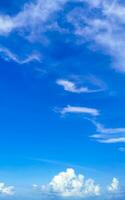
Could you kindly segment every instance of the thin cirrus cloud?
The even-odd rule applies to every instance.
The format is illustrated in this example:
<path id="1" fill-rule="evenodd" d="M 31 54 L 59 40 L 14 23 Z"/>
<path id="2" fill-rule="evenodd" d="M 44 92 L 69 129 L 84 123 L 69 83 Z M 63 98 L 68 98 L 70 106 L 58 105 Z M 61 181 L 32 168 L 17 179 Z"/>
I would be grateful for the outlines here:
<path id="1" fill-rule="evenodd" d="M 23 8 L 16 14 L 12 15 L 6 14 L 0 14 L 0 37 L 9 37 L 11 33 L 15 33 L 21 37 L 23 37 L 28 41 L 32 49 L 32 42 L 36 40 L 40 45 L 44 42 L 38 37 L 39 33 L 41 35 L 48 31 L 51 26 L 51 30 L 59 32 L 64 29 L 72 34 L 76 36 L 76 40 L 81 38 L 81 41 L 89 41 L 97 47 L 94 50 L 98 47 L 101 48 L 102 52 L 108 55 L 113 58 L 113 67 L 119 71 L 125 72 L 125 59 L 124 55 L 125 49 L 125 32 L 124 28 L 125 24 L 125 5 L 115 0 L 110 1 L 106 0 L 100 1 L 102 0 L 90 1 L 82 0 L 75 1 L 77 0 L 56 0 L 52 1 L 50 0 L 46 0 L 43 4 L 43 0 L 38 0 L 28 3 L 24 4 Z M 65 16 L 65 20 L 75 28 L 71 31 L 68 27 L 61 27 L 58 22 L 57 18 L 53 18 L 53 16 L 56 16 L 57 12 L 62 12 Z M 71 9 L 65 13 L 64 11 L 66 3 L 76 2 L 76 6 Z M 86 4 L 88 6 L 78 6 L 79 1 L 82 5 Z M 100 11 L 96 13 L 95 10 Z M 56 27 L 54 25 L 56 21 Z M 93 17 L 93 12 L 95 13 Z"/>
<path id="2" fill-rule="evenodd" d="M 100 92 L 104 90 L 104 87 L 103 89 L 99 89 L 93 90 L 95 89 L 90 89 L 87 87 L 85 87 L 81 86 L 83 87 L 78 87 L 76 83 L 75 82 L 63 79 L 58 79 L 56 82 L 58 85 L 63 87 L 65 91 L 73 93 L 78 93 L 76 94 L 85 93 L 91 93 Z"/>
<path id="3" fill-rule="evenodd" d="M 77 114 L 87 114 L 91 116 L 98 116 L 100 114 L 98 110 L 94 108 L 83 107 L 71 106 L 69 105 L 60 110 L 60 113 L 63 114 L 71 113 L 74 114 L 72 113 Z"/>
<path id="4" fill-rule="evenodd" d="M 94 125 L 96 127 L 96 131 L 97 133 L 90 136 L 92 138 L 94 138 L 97 142 L 102 143 L 108 144 L 117 143 L 125 143 L 125 128 L 105 128 L 103 125 L 92 120 L 90 120 Z"/>
<path id="5" fill-rule="evenodd" d="M 42 0 L 38 0 L 36 1 L 31 2 L 28 4 L 29 3 L 24 4 L 24 6 L 22 10 L 20 12 L 13 16 L 5 15 L 0 15 L 0 35 L 4 35 L 3 36 L 11 33 L 11 32 L 23 29 L 25 30 L 36 31 L 35 29 L 39 27 L 40 29 L 40 25 L 41 25 L 49 19 L 52 14 L 60 9 L 61 9 L 62 4 L 63 4 L 67 1 L 60 1 L 56 0 L 52 2 L 53 1 L 48 0 L 43 3 L 43 1 Z M 45 28 L 41 27 L 41 31 L 45 30 L 43 29 Z"/>
<path id="6" fill-rule="evenodd" d="M 1 57 L 5 57 L 3 58 L 7 61 L 10 61 L 11 60 L 17 63 L 23 65 L 21 64 L 25 64 L 35 61 L 41 62 L 41 58 L 40 58 L 39 54 L 34 53 L 28 56 L 27 58 L 23 59 L 19 58 L 16 54 L 13 53 L 8 49 L 4 47 L 0 47 L 0 49 Z"/>
<path id="7" fill-rule="evenodd" d="M 125 72 L 125 59 L 124 55 L 125 47 L 125 28 L 124 30 L 125 22 L 125 5 L 119 1 L 114 0 L 110 1 L 106 0 L 100 1 L 102 0 L 94 1 L 85 1 L 88 6 L 88 10 L 84 10 L 83 8 L 76 8 L 70 12 L 67 16 L 68 21 L 74 26 L 74 33 L 78 38 L 82 38 L 82 42 L 84 40 L 90 41 L 95 44 L 96 48 L 101 48 L 105 53 L 113 58 L 113 67 L 117 70 L 121 72 Z M 94 14 L 94 18 L 93 16 L 93 12 L 95 13 L 96 9 L 98 14 Z M 79 15 L 76 14 L 79 13 Z"/>
<path id="8" fill-rule="evenodd" d="M 48 21 L 50 20 L 55 12 L 61 9 L 62 9 L 62 5 L 67 1 L 60 1 L 56 0 L 54 1 L 46 0 L 43 4 L 43 0 L 37 0 L 29 3 L 25 3 L 23 7 L 19 13 L 9 16 L 11 15 L 5 14 L 0 14 L 0 37 L 5 38 L 5 39 L 10 37 L 9 36 L 13 33 L 20 37 L 17 38 L 19 44 L 20 42 L 22 47 L 21 37 L 23 37 L 28 43 L 31 50 L 32 51 L 34 47 L 33 48 L 33 44 L 37 39 L 37 43 L 41 46 L 43 42 L 40 38 L 42 34 L 43 33 L 48 29 L 47 26 Z M 39 61 L 40 60 L 39 56 L 35 54 L 35 56 L 33 53 L 27 56 L 28 57 L 26 59 L 22 59 L 18 56 L 16 56 L 20 54 L 16 51 L 17 55 L 14 55 L 5 45 L 2 49 L 1 47 L 1 52 L 5 55 L 2 57 L 9 60 L 13 60 L 15 62 L 19 64 L 24 64 L 32 61 L 35 60 Z M 24 48 L 24 54 L 28 55 L 27 52 L 25 53 L 26 50 Z M 39 55 L 41 55 L 42 54 L 40 50 Z M 10 49 L 13 49 L 12 45 Z"/>
<path id="9" fill-rule="evenodd" d="M 84 198 L 97 197 L 103 195 L 104 197 L 104 192 L 108 194 L 107 195 L 110 193 L 113 193 L 111 194 L 118 192 L 120 188 L 120 183 L 118 179 L 114 177 L 109 185 L 102 188 L 99 183 L 98 185 L 93 178 L 86 179 L 84 175 L 82 174 L 77 174 L 73 168 L 69 168 L 65 170 L 67 171 L 63 171 L 54 176 L 50 182 L 46 185 L 41 185 L 33 184 L 33 189 L 38 190 L 44 193 L 49 194 L 49 196 L 53 195 L 58 196 L 65 198 L 67 197 L 74 198 Z"/>

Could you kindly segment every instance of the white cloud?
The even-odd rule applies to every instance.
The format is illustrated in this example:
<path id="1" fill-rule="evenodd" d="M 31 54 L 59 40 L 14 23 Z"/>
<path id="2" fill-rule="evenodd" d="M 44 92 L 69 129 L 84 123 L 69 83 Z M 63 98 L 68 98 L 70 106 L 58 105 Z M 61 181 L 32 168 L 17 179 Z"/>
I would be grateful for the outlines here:
<path id="1" fill-rule="evenodd" d="M 68 169 L 64 172 L 60 172 L 58 175 L 54 176 L 54 177 L 48 185 L 47 187 L 49 191 L 56 194 L 57 195 L 65 197 L 85 197 L 96 196 L 100 195 L 100 186 L 97 184 L 94 183 L 96 182 L 92 179 L 85 180 L 84 176 L 80 174 L 77 175 L 74 170 L 75 169 Z M 43 189 L 47 188 L 44 185 Z"/>
<path id="2" fill-rule="evenodd" d="M 125 134 L 125 128 L 106 128 L 101 124 L 94 121 L 93 122 L 96 127 L 98 132 L 109 134 L 117 134 L 118 133 Z"/>
<path id="3" fill-rule="evenodd" d="M 44 31 L 45 31 L 45 28 L 44 23 L 48 21 L 47 20 L 51 19 L 51 18 L 53 14 L 54 13 L 59 10 L 62 9 L 62 5 L 63 5 L 68 1 L 66 0 L 56 0 L 52 1 L 50 0 L 46 0 L 43 4 L 43 0 L 37 0 L 32 3 L 26 3 L 21 11 L 14 16 L 4 15 L 0 15 L 0 35 L 3 35 L 11 33 L 12 31 L 16 31 L 20 29 L 28 30 L 32 33 L 33 31 L 37 32 L 37 30 Z"/>
<path id="4" fill-rule="evenodd" d="M 112 182 L 108 185 L 103 183 L 103 187 L 99 184 L 97 184 L 93 178 L 88 178 L 87 180 L 83 174 L 77 174 L 73 168 L 69 168 L 61 172 L 54 176 L 50 182 L 48 184 L 44 185 L 40 185 L 34 184 L 32 188 L 40 192 L 45 195 L 54 196 L 66 197 L 75 198 L 85 198 L 85 199 L 90 197 L 103 196 L 104 198 L 104 195 L 108 197 L 108 195 L 115 195 L 119 194 L 124 191 L 121 190 L 120 183 L 118 179 L 114 177 L 112 178 Z"/>
<path id="5" fill-rule="evenodd" d="M 93 90 L 88 88 L 89 87 L 78 87 L 76 83 L 75 82 L 63 79 L 58 79 L 56 82 L 56 83 L 64 88 L 64 90 L 69 92 L 81 94 L 79 93 L 90 93 L 99 92 L 103 90 L 105 89 L 98 89 L 94 90 L 93 88 Z"/>
<path id="6" fill-rule="evenodd" d="M 0 194 L 9 195 L 13 195 L 14 193 L 14 187 L 12 186 L 6 186 L 6 184 L 1 182 L 0 185 Z"/>
<path id="7" fill-rule="evenodd" d="M 69 92 L 76 93 L 88 93 L 89 91 L 87 87 L 78 87 L 80 88 L 76 87 L 75 83 L 67 80 L 59 79 L 58 81 L 57 79 L 57 84 L 64 87 L 64 90 Z"/>
<path id="8" fill-rule="evenodd" d="M 119 180 L 118 179 L 114 177 L 111 184 L 107 187 L 109 188 L 107 188 L 109 192 L 117 192 L 119 189 Z"/>
<path id="9" fill-rule="evenodd" d="M 3 56 L 5 60 L 9 61 L 10 60 L 11 60 L 19 64 L 24 64 L 29 63 L 33 61 L 39 61 L 39 63 L 41 59 L 39 55 L 39 54 L 34 53 L 34 54 L 29 55 L 27 58 L 23 59 L 19 58 L 18 56 L 13 53 L 8 49 L 4 47 L 0 47 L 0 52 L 2 57 Z"/>
<path id="10" fill-rule="evenodd" d="M 68 2 L 78 2 L 85 3 L 91 8 L 84 10 L 84 6 L 80 8 L 76 6 L 71 12 L 67 14 L 68 16 L 67 18 L 69 23 L 71 23 L 74 27 L 74 33 L 79 39 L 79 36 L 85 40 L 91 41 L 102 48 L 103 48 L 106 53 L 114 58 L 113 66 L 120 71 L 125 72 L 125 59 L 124 55 L 125 47 L 125 33 L 124 29 L 125 23 L 125 5 L 121 4 L 116 1 L 112 1 L 104 0 L 103 1 L 97 0 L 91 0 L 93 1 L 87 0 L 56 0 L 52 1 L 50 0 L 46 0 L 43 4 L 43 0 L 37 0 L 33 2 L 26 3 L 20 12 L 14 15 L 0 14 L 0 36 L 6 36 L 13 32 L 15 32 L 19 35 L 24 37 L 30 41 L 28 42 L 32 42 L 35 40 L 40 43 L 44 41 L 38 41 L 40 36 L 46 32 L 49 28 L 51 29 L 62 30 L 58 23 L 53 19 L 54 14 L 64 9 L 64 5 Z M 95 13 L 94 17 L 88 12 L 95 12 L 94 8 L 100 11 Z M 82 87 L 81 90 L 87 91 L 87 88 Z M 74 91 L 78 92 L 78 88 L 74 88 Z M 56 27 L 51 25 L 56 24 Z"/>
<path id="11" fill-rule="evenodd" d="M 98 142 L 107 144 L 116 143 L 125 143 L 125 137 L 119 137 L 115 138 L 101 139 L 97 140 Z"/>
<path id="12" fill-rule="evenodd" d="M 52 28 L 51 23 L 51 22 L 53 18 L 54 13 L 55 13 L 59 10 L 61 10 L 63 5 L 68 1 L 66 0 L 58 0 L 50 1 L 52 0 L 47 0 L 43 2 L 43 0 L 33 0 L 35 1 L 29 3 L 25 3 L 23 8 L 17 14 L 13 15 L 4 14 L 0 14 L 0 36 L 2 36 L 6 38 L 8 36 L 12 33 L 16 33 L 16 35 L 20 36 L 17 40 L 20 40 L 20 37 L 22 37 L 26 39 L 30 44 L 32 49 L 33 43 L 35 41 L 41 45 L 48 39 L 44 36 L 43 36 L 46 31 L 50 28 L 51 29 Z M 5 57 L 3 55 L 3 60 L 7 58 L 11 59 L 19 64 L 24 64 L 29 62 L 33 60 L 37 60 L 38 61 L 40 60 L 39 56 L 35 54 L 31 55 L 27 55 L 26 52 L 26 59 L 21 59 L 19 56 L 15 55 L 9 50 L 5 47 L 6 48 L 2 48 L 1 52 L 4 53 Z M 52 22 L 52 23 L 52 24 L 56 22 Z M 13 48 L 11 45 L 11 49 Z M 41 52 L 38 53 L 41 54 Z M 44 42 L 43 39 L 44 38 Z"/>
<path id="13" fill-rule="evenodd" d="M 68 21 L 73 25 L 75 29 L 74 33 L 77 37 L 81 37 L 82 39 L 90 41 L 95 43 L 97 48 L 97 46 L 100 47 L 104 50 L 105 54 L 106 53 L 112 57 L 113 59 L 113 67 L 118 70 L 122 72 L 125 72 L 125 59 L 124 55 L 125 47 L 125 32 L 124 28 L 125 24 L 125 5 L 121 3 L 118 3 L 118 1 L 110 1 L 106 0 L 100 1 L 89 1 L 83 0 L 91 9 L 87 8 L 89 9 L 84 10 L 84 8 L 76 8 L 69 14 L 68 15 Z M 99 10 L 96 15 L 95 9 Z M 93 18 L 93 12 L 95 13 Z"/>
<path id="14" fill-rule="evenodd" d="M 12 20 L 10 16 L 6 15 L 0 15 L 0 35 L 3 35 L 4 36 L 8 34 L 13 30 L 14 26 L 13 20 Z"/>
<path id="15" fill-rule="evenodd" d="M 60 112 L 62 114 L 70 113 L 74 113 L 78 114 L 76 113 L 80 114 L 78 113 L 83 114 L 87 114 L 93 116 L 98 116 L 99 115 L 99 111 L 97 109 L 85 107 L 80 107 L 72 106 L 68 105 L 68 106 L 63 108 Z"/>
<path id="16" fill-rule="evenodd" d="M 106 144 L 110 143 L 108 144 L 113 143 L 125 143 L 125 128 L 105 128 L 102 124 L 98 123 L 93 120 L 89 120 L 95 125 L 97 134 L 95 134 L 91 135 L 91 138 L 97 139 L 95 140 L 101 143 L 108 143 Z"/>

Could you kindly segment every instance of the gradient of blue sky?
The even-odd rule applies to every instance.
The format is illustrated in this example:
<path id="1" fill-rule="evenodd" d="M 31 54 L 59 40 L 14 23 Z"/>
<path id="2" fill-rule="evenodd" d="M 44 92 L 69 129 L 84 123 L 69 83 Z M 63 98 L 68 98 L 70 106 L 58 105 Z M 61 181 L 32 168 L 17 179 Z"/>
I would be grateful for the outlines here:
<path id="1" fill-rule="evenodd" d="M 125 186 L 124 174 L 125 164 L 125 133 L 124 129 L 125 125 L 125 114 L 124 110 L 125 104 L 125 94 L 124 90 L 125 78 L 125 60 L 124 56 L 125 44 L 124 30 L 125 20 L 125 5 L 120 1 L 109 1 L 105 0 L 101 1 L 69 0 L 44 0 L 35 0 L 37 1 L 28 0 L 12 1 L 6 0 L 0 3 L 0 131 L 1 135 L 0 144 L 0 181 L 15 186 L 16 194 L 12 197 L 5 196 L 5 198 L 16 199 L 22 198 L 26 199 L 33 193 L 32 198 L 41 199 L 41 194 L 33 191 L 32 184 L 47 184 L 56 174 L 69 168 L 73 168 L 79 173 L 84 174 L 87 178 L 91 177 L 103 187 L 107 187 L 113 177 L 118 177 L 121 187 Z M 99 112 L 99 116 L 88 115 L 85 113 L 73 113 L 73 112 L 62 114 L 64 110 L 69 105 L 76 108 L 85 107 L 95 109 Z M 56 80 L 66 80 L 73 84 L 76 89 L 84 87 L 89 88 L 90 92 L 80 92 L 68 91 L 62 86 Z M 124 198 L 123 191 L 122 194 L 118 199 Z M 116 198 L 118 194 L 114 194 L 113 198 Z M 54 198 L 45 196 L 45 199 Z M 98 199 L 104 199 L 101 195 Z M 112 195 L 106 198 L 112 198 L 113 194 Z M 95 133 L 98 138 L 94 138 Z M 111 139 L 115 138 L 115 142 Z"/>

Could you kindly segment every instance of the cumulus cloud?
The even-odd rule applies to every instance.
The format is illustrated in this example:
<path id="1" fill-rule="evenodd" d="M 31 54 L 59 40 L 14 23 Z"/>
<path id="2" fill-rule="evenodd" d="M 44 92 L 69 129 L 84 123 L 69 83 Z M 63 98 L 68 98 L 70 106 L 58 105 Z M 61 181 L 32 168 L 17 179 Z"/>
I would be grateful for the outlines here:
<path id="1" fill-rule="evenodd" d="M 108 191 L 111 192 L 117 192 L 119 188 L 119 180 L 118 179 L 114 177 L 112 180 L 112 182 L 108 187 Z"/>
<path id="2" fill-rule="evenodd" d="M 58 85 L 63 87 L 65 91 L 69 91 L 68 92 L 80 94 L 81 93 L 90 93 L 99 92 L 103 90 L 105 89 L 98 89 L 94 90 L 93 88 L 93 90 L 88 88 L 89 87 L 78 87 L 76 83 L 75 82 L 63 79 L 58 79 L 56 82 Z"/>
<path id="3" fill-rule="evenodd" d="M 60 111 L 61 114 L 71 113 L 86 114 L 93 116 L 98 116 L 99 115 L 99 111 L 97 109 L 85 107 L 79 107 L 67 105 L 69 106 L 65 107 L 61 110 Z"/>
<path id="4" fill-rule="evenodd" d="M 79 198 L 86 198 L 84 199 L 91 197 L 101 196 L 105 194 L 106 196 L 111 194 L 114 195 L 118 194 L 120 191 L 120 183 L 118 179 L 114 177 L 112 180 L 111 184 L 101 187 L 99 183 L 98 185 L 93 178 L 86 179 L 84 175 L 80 174 L 77 174 L 73 168 L 69 168 L 65 170 L 67 171 L 63 171 L 59 173 L 55 176 L 52 179 L 48 184 L 40 186 L 36 184 L 33 185 L 33 189 L 40 191 L 45 195 L 46 194 L 50 196 L 53 195 L 62 197 Z"/>
<path id="5" fill-rule="evenodd" d="M 85 180 L 84 176 L 80 174 L 77 175 L 75 172 L 75 170 L 71 168 L 72 169 L 68 169 L 64 172 L 60 172 L 58 175 L 54 176 L 50 183 L 46 186 L 44 186 L 41 188 L 44 189 L 47 187 L 47 189 L 48 191 L 60 196 L 67 197 L 85 197 L 96 196 L 100 195 L 100 190 L 101 190 L 99 185 L 95 183 L 96 182 L 92 179 L 89 179 Z"/>
<path id="6" fill-rule="evenodd" d="M 125 143 L 125 128 L 105 128 L 102 124 L 95 122 L 97 121 L 91 120 L 91 122 L 95 125 L 97 134 L 95 134 L 91 135 L 91 138 L 97 139 L 95 140 L 101 143 L 108 143 L 106 144 L 115 143 Z"/>
<path id="7" fill-rule="evenodd" d="M 12 186 L 7 186 L 5 183 L 1 182 L 0 185 L 0 194 L 7 195 L 13 195 L 14 193 L 14 187 Z"/>

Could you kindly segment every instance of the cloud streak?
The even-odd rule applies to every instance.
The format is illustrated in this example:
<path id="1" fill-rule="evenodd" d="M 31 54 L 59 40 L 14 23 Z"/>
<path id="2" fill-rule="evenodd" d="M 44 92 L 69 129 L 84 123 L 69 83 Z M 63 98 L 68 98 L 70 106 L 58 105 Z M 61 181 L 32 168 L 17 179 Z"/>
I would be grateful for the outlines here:
<path id="1" fill-rule="evenodd" d="M 99 111 L 98 110 L 93 108 L 83 107 L 71 106 L 69 105 L 65 107 L 61 110 L 60 111 L 61 114 L 73 113 L 72 114 L 74 113 L 75 114 L 87 114 L 93 116 L 98 116 L 99 115 Z"/>
<path id="2" fill-rule="evenodd" d="M 78 93 L 76 94 L 85 93 L 94 93 L 103 91 L 105 89 L 94 89 L 96 90 L 92 89 L 87 88 L 89 87 L 85 87 L 81 86 L 83 87 L 78 87 L 76 83 L 75 82 L 63 79 L 58 79 L 56 82 L 58 85 L 63 87 L 65 91 L 73 93 Z"/>
<path id="3" fill-rule="evenodd" d="M 26 58 L 24 59 L 19 58 L 16 54 L 13 53 L 8 49 L 4 47 L 0 47 L 0 49 L 1 57 L 5 57 L 3 58 L 7 61 L 11 61 L 10 60 L 17 63 L 18 64 L 22 64 L 20 65 L 25 64 L 35 61 L 40 62 L 41 62 L 41 57 L 39 56 L 40 55 L 35 53 L 30 55 Z"/>
<path id="4" fill-rule="evenodd" d="M 96 130 L 97 134 L 94 134 L 90 136 L 90 137 L 95 139 L 97 142 L 102 143 L 108 144 L 115 143 L 125 143 L 125 128 L 105 128 L 103 125 L 92 120 L 90 120 L 94 125 L 96 128 Z"/>

